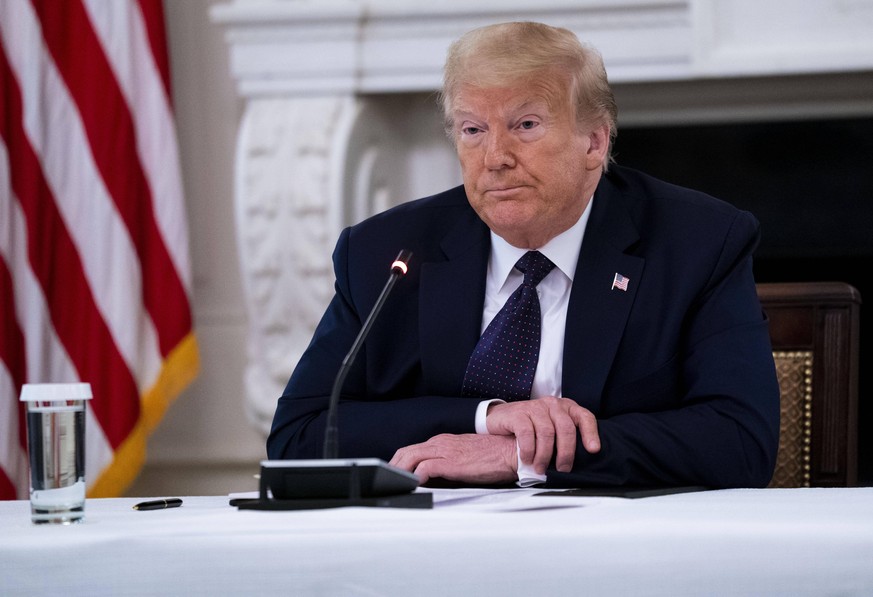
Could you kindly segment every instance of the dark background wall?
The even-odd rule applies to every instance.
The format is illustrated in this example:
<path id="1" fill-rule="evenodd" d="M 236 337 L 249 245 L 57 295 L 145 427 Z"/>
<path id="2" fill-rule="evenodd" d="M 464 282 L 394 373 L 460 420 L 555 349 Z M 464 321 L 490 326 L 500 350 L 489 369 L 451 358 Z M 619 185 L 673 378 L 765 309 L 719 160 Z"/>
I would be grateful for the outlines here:
<path id="1" fill-rule="evenodd" d="M 862 300 L 873 301 L 873 285 L 870 272 L 873 265 L 873 118 L 852 118 L 771 122 L 620 128 L 615 147 L 617 162 L 677 184 L 701 190 L 754 213 L 762 224 L 762 242 L 756 256 L 755 273 L 758 282 L 829 280 L 847 281 L 860 291 Z M 859 413 L 859 483 L 873 486 L 873 400 L 870 395 L 873 376 L 865 367 L 873 353 L 873 331 L 862 304 L 860 343 Z"/>

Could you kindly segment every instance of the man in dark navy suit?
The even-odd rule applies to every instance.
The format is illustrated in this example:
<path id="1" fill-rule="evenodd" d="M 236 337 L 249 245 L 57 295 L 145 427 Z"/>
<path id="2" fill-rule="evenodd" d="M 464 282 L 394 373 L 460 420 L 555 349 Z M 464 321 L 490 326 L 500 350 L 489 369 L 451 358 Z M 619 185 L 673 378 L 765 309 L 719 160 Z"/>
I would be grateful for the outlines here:
<path id="1" fill-rule="evenodd" d="M 381 291 L 391 261 L 401 248 L 414 253 L 409 274 L 396 285 L 346 380 L 338 410 L 340 457 L 380 457 L 419 476 L 422 482 L 439 479 L 465 484 L 541 484 L 548 487 L 701 485 L 711 487 L 766 486 L 773 472 L 779 432 L 779 394 L 766 321 L 756 294 L 751 261 L 761 233 L 755 217 L 702 193 L 674 186 L 610 163 L 617 111 L 600 56 L 569 31 L 534 23 L 506 23 L 470 31 L 449 48 L 442 99 L 447 125 L 462 167 L 463 186 L 390 209 L 342 232 L 334 253 L 336 293 L 280 399 L 267 445 L 269 458 L 316 458 L 321 455 L 327 403 L 336 372 Z M 522 372 L 511 365 L 490 367 L 515 349 L 496 340 L 525 284 L 534 319 L 532 365 Z M 528 285 L 521 260 L 530 251 L 544 264 L 545 277 Z M 502 391 L 528 374 L 520 400 Z"/>

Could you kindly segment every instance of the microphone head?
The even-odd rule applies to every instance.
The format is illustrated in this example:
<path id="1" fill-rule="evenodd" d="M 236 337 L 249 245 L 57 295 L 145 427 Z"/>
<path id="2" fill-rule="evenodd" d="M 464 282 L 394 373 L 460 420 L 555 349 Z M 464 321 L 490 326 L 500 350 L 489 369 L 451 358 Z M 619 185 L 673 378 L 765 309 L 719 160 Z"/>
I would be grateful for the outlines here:
<path id="1" fill-rule="evenodd" d="M 402 249 L 397 256 L 391 266 L 391 272 L 400 275 L 405 275 L 408 270 L 408 264 L 412 254 L 410 250 Z"/>

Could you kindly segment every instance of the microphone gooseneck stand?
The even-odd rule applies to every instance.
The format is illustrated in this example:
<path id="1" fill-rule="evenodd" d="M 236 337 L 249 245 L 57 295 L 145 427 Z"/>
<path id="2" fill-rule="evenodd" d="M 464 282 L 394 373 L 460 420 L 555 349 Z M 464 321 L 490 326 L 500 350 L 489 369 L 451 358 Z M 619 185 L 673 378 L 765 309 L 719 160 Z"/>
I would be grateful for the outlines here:
<path id="1" fill-rule="evenodd" d="M 261 462 L 258 499 L 233 499 L 230 503 L 241 509 L 280 510 L 319 509 L 349 506 L 412 508 L 433 508 L 432 493 L 414 493 L 419 481 L 411 472 L 396 468 L 377 458 L 338 459 L 338 403 L 345 379 L 375 320 L 397 280 L 407 273 L 411 252 L 402 249 L 392 264 L 388 280 L 341 365 L 334 382 L 328 407 L 322 460 L 266 460 Z"/>

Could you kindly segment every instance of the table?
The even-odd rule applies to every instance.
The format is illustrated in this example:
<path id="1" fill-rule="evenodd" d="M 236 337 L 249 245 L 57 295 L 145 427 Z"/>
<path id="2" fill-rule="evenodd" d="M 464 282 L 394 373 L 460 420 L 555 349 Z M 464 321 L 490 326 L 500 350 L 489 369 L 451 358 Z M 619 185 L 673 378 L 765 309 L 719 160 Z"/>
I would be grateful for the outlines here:
<path id="1" fill-rule="evenodd" d="M 31 525 L 27 501 L 0 502 L 0 595 L 330 595 L 551 595 L 873 595 L 873 488 L 711 490 L 636 499 L 597 497 L 541 496 L 537 490 L 436 490 L 433 510 L 357 508 L 286 512 L 237 510 L 224 496 L 185 497 L 182 508 L 144 512 L 131 510 L 137 498 L 88 499 L 84 524 L 66 526 Z"/>

